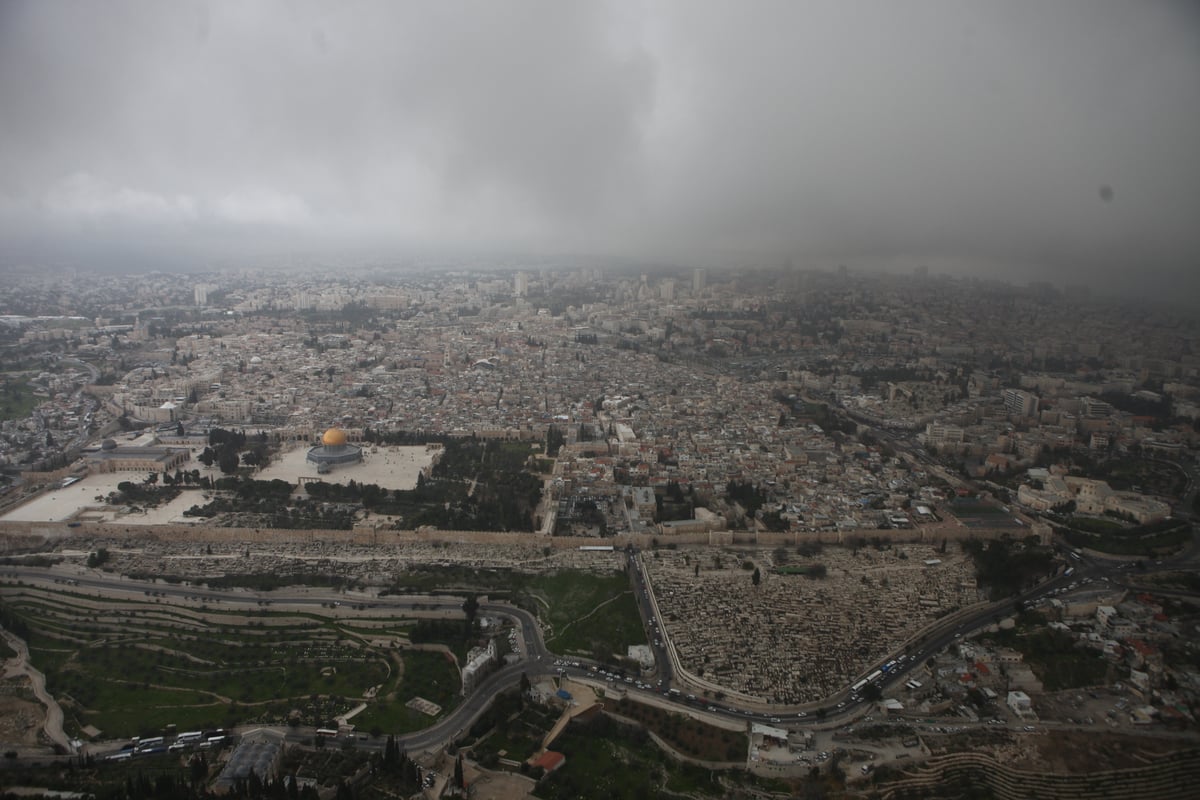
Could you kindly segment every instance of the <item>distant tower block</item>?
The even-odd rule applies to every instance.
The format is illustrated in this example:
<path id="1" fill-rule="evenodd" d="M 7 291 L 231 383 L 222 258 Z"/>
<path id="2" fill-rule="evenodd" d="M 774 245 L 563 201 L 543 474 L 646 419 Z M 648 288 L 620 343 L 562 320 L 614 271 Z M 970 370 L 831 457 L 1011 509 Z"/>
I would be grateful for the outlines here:
<path id="1" fill-rule="evenodd" d="M 194 303 L 198 306 L 206 306 L 209 301 L 209 295 L 218 288 L 213 285 L 204 283 L 194 285 Z"/>
<path id="2" fill-rule="evenodd" d="M 528 295 L 528 289 L 529 277 L 527 273 L 523 272 L 518 272 L 514 279 L 514 294 L 518 297 L 524 297 Z"/>
<path id="3" fill-rule="evenodd" d="M 692 290 L 693 294 L 698 294 L 704 291 L 707 281 L 707 271 L 703 268 L 694 268 L 692 275 Z"/>

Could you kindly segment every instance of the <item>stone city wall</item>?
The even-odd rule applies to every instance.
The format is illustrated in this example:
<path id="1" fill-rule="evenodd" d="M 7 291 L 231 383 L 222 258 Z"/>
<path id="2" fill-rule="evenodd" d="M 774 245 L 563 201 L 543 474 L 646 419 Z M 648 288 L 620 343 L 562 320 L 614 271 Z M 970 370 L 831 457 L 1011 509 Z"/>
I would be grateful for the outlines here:
<path id="1" fill-rule="evenodd" d="M 855 531 L 759 533 L 736 531 L 684 534 L 668 537 L 640 534 L 604 538 L 547 536 L 537 533 L 443 530 L 424 528 L 416 530 L 391 530 L 359 528 L 353 530 L 245 528 L 225 527 L 200 524 L 124 525 L 119 523 L 0 521 L 0 540 L 32 536 L 48 539 L 75 538 L 120 538 L 126 536 L 137 539 L 209 542 L 310 542 L 318 540 L 359 545 L 392 544 L 407 542 L 432 542 L 474 544 L 515 544 L 566 549 L 588 546 L 613 546 L 619 549 L 631 544 L 638 548 L 667 547 L 674 545 L 733 545 L 767 547 L 794 546 L 810 542 L 852 546 L 865 539 L 869 543 L 877 539 L 889 543 L 960 541 L 970 539 L 993 539 L 1014 533 L 1013 529 L 949 528 L 930 535 L 920 529 L 864 530 Z M 0 550 L 8 546 L 0 542 Z"/>
<path id="2" fill-rule="evenodd" d="M 51 471 L 23 471 L 19 474 L 22 480 L 33 484 L 50 482 L 62 479 L 76 474 L 79 470 L 77 465 L 73 463 L 59 469 Z"/>

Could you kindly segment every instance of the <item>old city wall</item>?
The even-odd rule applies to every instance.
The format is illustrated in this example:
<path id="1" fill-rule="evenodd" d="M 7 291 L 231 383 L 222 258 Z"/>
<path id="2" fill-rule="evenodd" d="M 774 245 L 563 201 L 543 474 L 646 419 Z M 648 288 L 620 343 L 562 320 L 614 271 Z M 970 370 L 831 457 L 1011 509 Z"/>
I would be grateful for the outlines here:
<path id="1" fill-rule="evenodd" d="M 41 483 L 48 483 L 54 481 L 58 481 L 78 473 L 78 467 L 72 463 L 68 465 L 53 471 L 21 471 L 20 476 L 23 481 L 34 484 Z"/>
<path id="2" fill-rule="evenodd" d="M 630 544 L 640 548 L 679 545 L 754 546 L 765 547 L 792 546 L 815 542 L 851 546 L 866 542 L 908 543 L 921 542 L 936 544 L 944 540 L 954 542 L 969 539 L 992 539 L 1014 534 L 1013 529 L 940 528 L 933 532 L 922 530 L 875 530 L 778 533 L 734 531 L 680 534 L 668 536 L 643 534 L 604 538 L 548 536 L 534 533 L 440 530 L 428 528 L 401 531 L 358 528 L 353 530 L 244 528 L 175 524 L 127 526 L 109 523 L 63 523 L 0 521 L 0 551 L 24 550 L 35 540 L 84 539 L 122 539 L 173 541 L 263 543 L 305 543 L 317 541 L 363 546 L 401 544 L 405 542 L 479 544 L 516 544 L 564 549 L 608 545 L 620 548 Z"/>

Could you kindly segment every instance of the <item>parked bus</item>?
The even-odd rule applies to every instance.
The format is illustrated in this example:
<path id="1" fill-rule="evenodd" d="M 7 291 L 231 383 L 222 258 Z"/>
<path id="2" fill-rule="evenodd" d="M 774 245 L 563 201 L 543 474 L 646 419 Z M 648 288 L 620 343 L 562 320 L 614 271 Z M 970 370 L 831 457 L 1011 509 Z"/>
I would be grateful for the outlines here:
<path id="1" fill-rule="evenodd" d="M 332 738 L 338 736 L 338 730 L 336 729 L 321 728 L 316 730 L 316 735 L 323 737 Z"/>
<path id="2" fill-rule="evenodd" d="M 178 734 L 176 741 L 178 743 L 198 742 L 203 736 L 203 731 L 192 731 Z"/>
<path id="3" fill-rule="evenodd" d="M 134 752 L 139 753 L 146 752 L 154 748 L 161 747 L 164 745 L 164 737 L 159 736 L 140 739 L 137 743 Z"/>

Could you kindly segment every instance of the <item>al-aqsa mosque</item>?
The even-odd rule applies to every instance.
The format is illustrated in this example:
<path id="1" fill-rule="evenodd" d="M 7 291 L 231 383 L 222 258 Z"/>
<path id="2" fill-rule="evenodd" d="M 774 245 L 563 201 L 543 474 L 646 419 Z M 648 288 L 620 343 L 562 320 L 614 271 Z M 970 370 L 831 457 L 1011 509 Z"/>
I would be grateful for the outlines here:
<path id="1" fill-rule="evenodd" d="M 307 461 L 317 465 L 317 473 L 324 474 L 329 472 L 336 466 L 363 462 L 362 448 L 349 443 L 345 431 L 339 428 L 330 428 L 323 434 L 320 445 L 310 448 L 306 457 Z"/>

